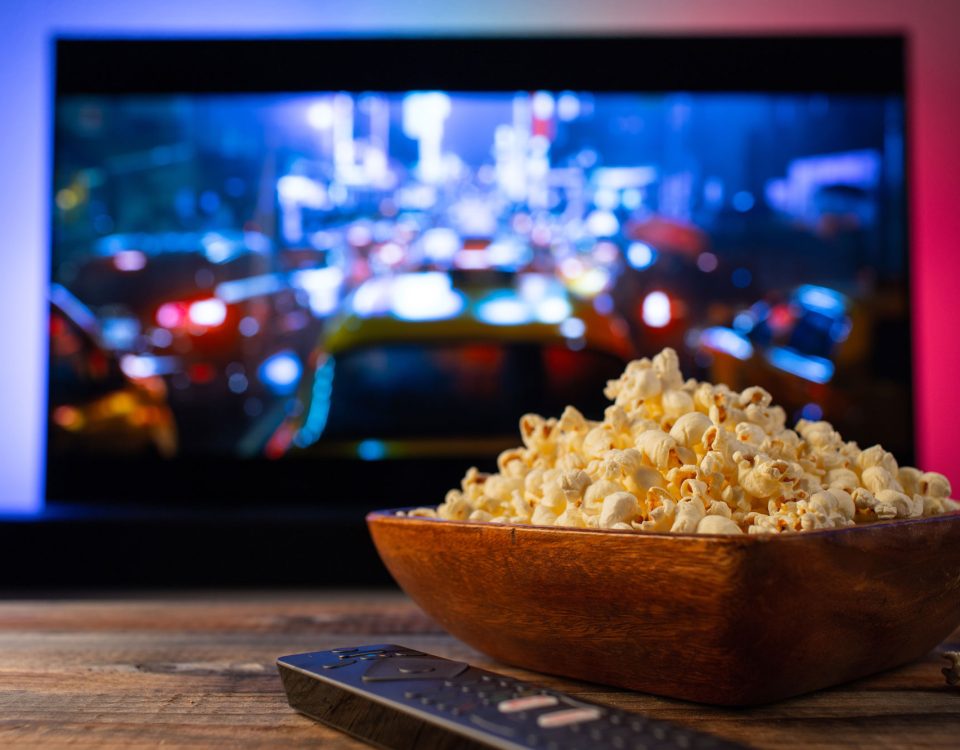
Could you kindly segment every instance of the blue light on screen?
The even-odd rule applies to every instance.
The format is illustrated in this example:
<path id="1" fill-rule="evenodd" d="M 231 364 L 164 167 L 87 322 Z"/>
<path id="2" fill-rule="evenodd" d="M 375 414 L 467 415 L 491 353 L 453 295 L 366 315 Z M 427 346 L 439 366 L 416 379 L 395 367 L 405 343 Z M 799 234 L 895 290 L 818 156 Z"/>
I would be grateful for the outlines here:
<path id="1" fill-rule="evenodd" d="M 810 285 L 803 285 L 797 291 L 797 298 L 801 305 L 812 311 L 821 313 L 830 317 L 838 317 L 844 315 L 846 308 L 846 302 L 844 296 L 837 291 L 820 286 Z"/>
<path id="2" fill-rule="evenodd" d="M 729 328 L 717 326 L 705 329 L 700 336 L 700 341 L 702 345 L 719 352 L 726 353 L 740 360 L 749 360 L 753 355 L 754 349 L 749 340 L 741 334 Z"/>
<path id="3" fill-rule="evenodd" d="M 530 322 L 533 318 L 532 312 L 527 304 L 516 295 L 508 292 L 498 293 L 479 303 L 476 309 L 476 317 L 483 322 L 491 325 L 502 326 L 520 325 Z"/>
<path id="4" fill-rule="evenodd" d="M 302 366 L 297 356 L 293 352 L 285 351 L 271 356 L 262 363 L 259 372 L 259 376 L 262 382 L 275 393 L 282 394 L 292 393 L 298 385 L 302 372 Z"/>
<path id="5" fill-rule="evenodd" d="M 771 364 L 779 369 L 815 383 L 822 384 L 829 382 L 833 376 L 835 368 L 833 363 L 826 359 L 812 355 L 803 354 L 787 347 L 773 347 L 766 352 L 766 357 Z"/>
<path id="6" fill-rule="evenodd" d="M 315 373 L 311 391 L 311 398 L 307 415 L 303 425 L 294 438 L 294 443 L 297 447 L 304 448 L 318 440 L 326 427 L 329 416 L 335 368 L 335 361 L 333 357 L 327 357 L 317 368 Z"/>
<path id="7" fill-rule="evenodd" d="M 383 459 L 387 453 L 386 445 L 380 440 L 369 439 L 360 442 L 357 447 L 357 454 L 362 460 L 369 461 L 375 461 Z"/>
<path id="8" fill-rule="evenodd" d="M 644 270 L 650 267 L 656 260 L 656 252 L 646 243 L 637 241 L 630 244 L 627 250 L 627 259 L 632 268 L 638 270 Z"/>
<path id="9" fill-rule="evenodd" d="M 446 274 L 438 272 L 428 272 L 401 276 L 393 280 L 391 292 L 391 310 L 396 317 L 408 321 L 422 321 L 441 320 L 454 317 L 460 313 L 465 304 L 463 295 L 452 288 L 450 277 Z"/>

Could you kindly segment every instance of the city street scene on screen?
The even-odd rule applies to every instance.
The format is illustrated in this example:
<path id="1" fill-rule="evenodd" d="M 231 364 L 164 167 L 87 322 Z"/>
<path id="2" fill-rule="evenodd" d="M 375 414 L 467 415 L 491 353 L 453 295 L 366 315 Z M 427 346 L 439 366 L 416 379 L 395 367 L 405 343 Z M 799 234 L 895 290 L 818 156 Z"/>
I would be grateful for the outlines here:
<path id="1" fill-rule="evenodd" d="M 902 99 L 896 96 L 413 91 L 219 95 L 63 96 L 57 101 L 50 312 L 49 454 L 53 456 L 225 457 L 281 461 L 312 456 L 380 459 L 487 453 L 518 444 L 517 421 L 527 411 L 556 417 L 568 403 L 594 418 L 603 416 L 602 387 L 632 359 L 674 347 L 687 374 L 739 388 L 760 383 L 796 418 L 829 419 L 847 438 L 883 445 L 909 463 L 912 455 Z"/>

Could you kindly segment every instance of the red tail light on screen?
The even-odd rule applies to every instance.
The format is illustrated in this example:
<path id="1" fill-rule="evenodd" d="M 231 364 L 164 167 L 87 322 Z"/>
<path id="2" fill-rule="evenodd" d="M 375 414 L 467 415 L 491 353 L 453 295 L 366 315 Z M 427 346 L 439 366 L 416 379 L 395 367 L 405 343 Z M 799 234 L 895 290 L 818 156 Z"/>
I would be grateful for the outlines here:
<path id="1" fill-rule="evenodd" d="M 182 326 L 186 322 L 188 314 L 188 306 L 184 303 L 172 302 L 162 304 L 158 309 L 155 316 L 157 324 L 165 328 L 176 328 Z"/>
<path id="2" fill-rule="evenodd" d="M 189 308 L 189 318 L 192 323 L 199 326 L 210 327 L 216 327 L 223 323 L 226 318 L 227 310 L 225 303 L 218 299 L 213 298 L 202 300 L 192 303 Z"/>
<path id="3" fill-rule="evenodd" d="M 189 303 L 179 302 L 171 302 L 161 305 L 156 312 L 156 320 L 159 325 L 165 328 L 177 328 L 189 325 L 205 328 L 213 328 L 219 326 L 225 321 L 227 314 L 227 308 L 224 302 L 215 298 L 210 298 Z"/>

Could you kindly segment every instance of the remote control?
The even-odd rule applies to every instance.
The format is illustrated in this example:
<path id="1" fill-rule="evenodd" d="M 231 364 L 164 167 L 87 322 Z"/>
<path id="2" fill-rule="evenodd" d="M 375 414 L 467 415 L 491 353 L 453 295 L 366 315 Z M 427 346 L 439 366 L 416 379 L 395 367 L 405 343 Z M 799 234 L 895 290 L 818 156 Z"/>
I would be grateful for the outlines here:
<path id="1" fill-rule="evenodd" d="M 603 748 L 650 750 L 670 748 L 723 750 L 744 746 L 640 715 L 572 697 L 564 693 L 401 646 L 382 644 L 348 647 L 281 657 L 276 661 L 291 708 L 378 747 L 399 750 L 409 748 L 471 749 L 476 748 L 565 750 Z"/>

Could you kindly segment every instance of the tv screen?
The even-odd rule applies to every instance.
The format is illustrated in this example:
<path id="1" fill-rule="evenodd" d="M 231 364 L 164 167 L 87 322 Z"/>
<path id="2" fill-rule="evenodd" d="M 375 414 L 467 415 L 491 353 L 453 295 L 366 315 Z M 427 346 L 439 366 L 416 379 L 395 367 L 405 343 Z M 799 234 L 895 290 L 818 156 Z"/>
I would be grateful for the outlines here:
<path id="1" fill-rule="evenodd" d="M 848 439 L 881 444 L 906 461 L 913 459 L 903 94 L 899 39 L 788 39 L 798 57 L 774 50 L 779 40 L 337 40 L 253 42 L 60 41 L 55 116 L 47 496 L 60 500 L 401 504 L 437 502 L 469 465 L 492 466 L 497 452 L 519 443 L 517 420 L 528 411 L 556 417 L 568 403 L 601 418 L 604 385 L 631 360 L 673 346 L 689 376 L 733 386 L 764 385 L 793 419 L 829 419 Z"/>

